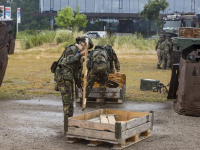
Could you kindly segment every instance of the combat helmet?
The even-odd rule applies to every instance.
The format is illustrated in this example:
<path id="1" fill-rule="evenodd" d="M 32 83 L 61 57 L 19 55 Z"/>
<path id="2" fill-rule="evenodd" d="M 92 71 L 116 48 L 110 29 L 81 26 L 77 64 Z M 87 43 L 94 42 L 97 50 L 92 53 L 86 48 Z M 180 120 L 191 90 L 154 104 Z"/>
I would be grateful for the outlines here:
<path id="1" fill-rule="evenodd" d="M 86 42 L 86 38 L 88 38 L 89 42 L 88 43 L 88 49 L 92 49 L 94 45 L 91 39 L 87 36 L 81 36 L 83 37 L 78 37 L 77 36 L 76 41 L 79 45 L 80 42 Z"/>

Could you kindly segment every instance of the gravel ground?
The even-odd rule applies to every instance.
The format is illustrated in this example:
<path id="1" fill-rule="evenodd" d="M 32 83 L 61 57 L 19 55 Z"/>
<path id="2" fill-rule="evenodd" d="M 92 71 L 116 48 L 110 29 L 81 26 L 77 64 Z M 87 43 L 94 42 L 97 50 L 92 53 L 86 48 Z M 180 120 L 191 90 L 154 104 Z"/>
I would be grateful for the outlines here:
<path id="1" fill-rule="evenodd" d="M 63 118 L 61 97 L 46 97 L 44 98 L 35 98 L 31 100 L 20 100 L 0 101 L 0 149 L 5 150 L 31 150 L 35 149 L 48 150 L 55 150 L 87 149 L 89 150 L 96 149 L 100 150 L 113 148 L 111 144 L 104 144 L 98 147 L 92 148 L 86 146 L 88 142 L 84 140 L 74 144 L 67 144 L 67 139 L 63 134 Z M 125 149 L 149 150 L 164 149 L 168 150 L 177 149 L 185 150 L 200 149 L 200 119 L 197 117 L 182 116 L 175 113 L 172 108 L 172 102 L 160 103 L 150 103 L 126 101 L 122 104 L 107 104 L 101 107 L 99 104 L 88 104 L 86 110 L 82 113 L 81 108 L 77 107 L 75 109 L 75 115 L 91 111 L 102 108 L 112 108 L 121 110 L 149 112 L 150 110 L 155 111 L 154 129 L 151 137 L 146 139 L 131 146 Z"/>

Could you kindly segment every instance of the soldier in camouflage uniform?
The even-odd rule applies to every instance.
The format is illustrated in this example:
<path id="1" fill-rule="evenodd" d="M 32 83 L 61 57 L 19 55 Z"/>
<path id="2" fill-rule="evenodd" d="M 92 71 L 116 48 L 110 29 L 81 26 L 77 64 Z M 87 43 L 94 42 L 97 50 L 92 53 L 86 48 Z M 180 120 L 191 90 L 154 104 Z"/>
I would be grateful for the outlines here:
<path id="1" fill-rule="evenodd" d="M 170 69 L 171 61 L 170 51 L 172 47 L 172 43 L 170 41 L 170 35 L 167 35 L 167 39 L 161 44 L 161 49 L 163 52 L 163 58 L 162 63 L 163 69 L 165 69 L 169 70 Z"/>
<path id="2" fill-rule="evenodd" d="M 120 65 L 119 61 L 115 52 L 112 48 L 112 46 L 108 45 L 106 46 L 105 47 L 106 50 L 108 55 L 109 55 L 110 61 L 110 72 L 108 73 L 115 73 L 115 70 L 116 68 L 117 74 L 118 76 L 120 73 Z M 115 64 L 115 68 L 114 70 L 114 67 L 113 60 Z"/>
<path id="3" fill-rule="evenodd" d="M 163 51 L 161 49 L 161 45 L 164 41 L 165 39 L 165 35 L 161 35 L 160 38 L 160 39 L 157 44 L 155 48 L 155 49 L 157 52 L 158 59 L 157 64 L 157 69 L 162 69 L 160 66 L 162 62 L 163 58 Z"/>
<path id="4" fill-rule="evenodd" d="M 55 74 L 55 80 L 58 86 L 58 88 L 61 93 L 63 105 L 64 119 L 64 130 L 65 134 L 66 134 L 68 127 L 67 128 L 68 122 L 68 117 L 74 116 L 73 115 L 74 110 L 73 103 L 73 97 L 74 99 L 73 92 L 73 84 L 74 80 L 79 89 L 81 86 L 81 85 L 82 65 L 84 60 L 83 56 L 85 55 L 85 43 L 86 37 L 77 37 L 76 40 L 77 44 L 68 46 L 66 48 L 58 62 L 58 64 L 59 68 L 56 69 Z M 90 41 L 88 47 L 88 48 L 92 48 L 93 46 L 93 44 L 91 40 Z"/>
<path id="5" fill-rule="evenodd" d="M 100 85 L 100 95 L 101 103 L 104 101 L 106 88 L 106 83 L 108 79 L 109 73 L 110 64 L 109 63 L 109 57 L 103 45 L 97 45 L 94 50 L 89 53 L 87 60 L 87 67 L 89 72 L 87 78 L 87 84 L 88 82 L 86 89 L 86 96 L 87 98 L 92 89 L 95 82 L 98 82 Z"/>

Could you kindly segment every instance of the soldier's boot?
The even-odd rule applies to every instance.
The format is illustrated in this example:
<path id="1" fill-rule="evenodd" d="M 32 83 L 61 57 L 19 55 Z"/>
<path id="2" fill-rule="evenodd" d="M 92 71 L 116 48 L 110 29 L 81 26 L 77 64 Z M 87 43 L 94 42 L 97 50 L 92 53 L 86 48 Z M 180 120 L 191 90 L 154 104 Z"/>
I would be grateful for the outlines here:
<path id="1" fill-rule="evenodd" d="M 170 67 L 166 67 L 166 70 L 170 70 Z"/>
<path id="2" fill-rule="evenodd" d="M 165 70 L 166 68 L 165 64 L 164 66 L 163 64 L 162 69 Z"/>
<path id="3" fill-rule="evenodd" d="M 162 69 L 159 64 L 158 66 L 157 64 L 157 69 Z"/>

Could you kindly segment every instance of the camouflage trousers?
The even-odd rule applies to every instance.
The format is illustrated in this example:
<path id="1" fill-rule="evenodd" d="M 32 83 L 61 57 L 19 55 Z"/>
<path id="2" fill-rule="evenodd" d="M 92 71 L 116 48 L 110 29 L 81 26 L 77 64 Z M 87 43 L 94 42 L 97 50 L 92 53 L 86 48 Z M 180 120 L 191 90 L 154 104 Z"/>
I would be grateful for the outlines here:
<path id="1" fill-rule="evenodd" d="M 86 89 L 86 96 L 87 98 L 92 89 L 95 82 L 98 82 L 100 85 L 100 97 L 101 99 L 105 98 L 106 84 L 106 83 L 108 79 L 109 72 L 108 71 L 107 64 L 103 63 L 99 64 L 94 64 L 93 68 L 89 71 L 89 73 L 87 77 L 87 84 L 88 82 Z"/>
<path id="2" fill-rule="evenodd" d="M 62 80 L 61 82 L 58 82 L 58 88 L 61 94 L 62 98 L 63 106 L 63 110 L 64 116 L 68 116 L 69 117 L 73 116 L 74 109 L 73 104 L 73 81 Z"/>
<path id="3" fill-rule="evenodd" d="M 171 57 L 169 53 L 169 51 L 164 51 L 163 54 L 163 59 L 162 64 L 163 68 L 168 67 L 170 67 L 171 63 Z M 167 66 L 166 64 L 167 62 Z"/>
<path id="4" fill-rule="evenodd" d="M 163 54 L 162 50 L 158 49 L 157 50 L 157 54 L 158 58 L 157 65 L 159 65 L 160 66 L 162 62 L 163 58 Z"/>

